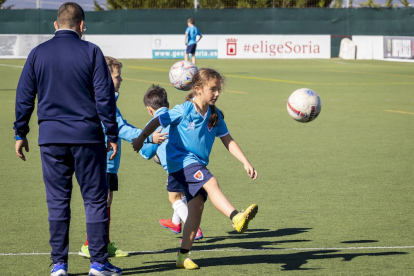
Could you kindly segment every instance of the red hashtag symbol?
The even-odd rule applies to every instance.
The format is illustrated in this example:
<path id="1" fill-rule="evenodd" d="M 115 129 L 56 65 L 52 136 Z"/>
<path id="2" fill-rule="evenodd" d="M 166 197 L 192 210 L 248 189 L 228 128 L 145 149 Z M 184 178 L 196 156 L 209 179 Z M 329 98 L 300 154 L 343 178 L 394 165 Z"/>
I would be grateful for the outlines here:
<path id="1" fill-rule="evenodd" d="M 250 45 L 249 44 L 245 44 L 244 48 L 244 52 L 249 52 L 250 50 Z"/>

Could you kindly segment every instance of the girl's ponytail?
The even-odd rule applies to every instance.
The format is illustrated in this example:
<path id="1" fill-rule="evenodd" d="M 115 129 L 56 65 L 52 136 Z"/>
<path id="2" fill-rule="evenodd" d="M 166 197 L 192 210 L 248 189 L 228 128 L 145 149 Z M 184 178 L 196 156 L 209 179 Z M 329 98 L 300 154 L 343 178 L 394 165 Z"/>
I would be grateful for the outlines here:
<path id="1" fill-rule="evenodd" d="M 210 105 L 211 110 L 211 114 L 209 119 L 209 123 L 208 126 L 210 129 L 217 125 L 219 121 L 219 115 L 217 111 L 218 110 L 215 105 Z M 219 110 L 223 118 L 224 120 L 224 114 Z"/>

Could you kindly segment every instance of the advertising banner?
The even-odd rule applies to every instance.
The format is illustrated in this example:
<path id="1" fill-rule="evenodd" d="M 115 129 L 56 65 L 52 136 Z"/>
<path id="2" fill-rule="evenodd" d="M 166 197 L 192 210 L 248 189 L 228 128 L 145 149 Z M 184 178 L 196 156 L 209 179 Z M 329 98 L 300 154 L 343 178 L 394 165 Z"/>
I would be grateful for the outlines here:
<path id="1" fill-rule="evenodd" d="M 282 58 L 286 59 L 295 58 L 302 58 L 306 59 L 311 58 L 330 58 L 331 43 L 329 35 L 219 35 L 218 54 L 218 58 L 239 58 L 243 59 L 247 58 L 260 59 L 264 59 L 273 58 L 271 59 Z"/>
<path id="2" fill-rule="evenodd" d="M 42 43 L 52 38 L 54 35 L 0 35 L 0 58 L 27 58 L 27 57 L 32 49 Z"/>
<path id="3" fill-rule="evenodd" d="M 186 52 L 185 35 L 152 35 L 152 59 L 183 59 Z M 217 47 L 218 43 L 218 36 L 210 35 L 204 35 L 197 45 L 196 54 L 195 52 L 196 58 L 207 59 L 217 59 L 218 55 Z"/>
<path id="4" fill-rule="evenodd" d="M 384 59 L 406 59 L 404 60 L 414 59 L 414 37 L 404 37 L 388 36 L 384 36 L 383 41 L 384 45 L 383 50 L 384 48 Z"/>
<path id="5" fill-rule="evenodd" d="M 151 59 L 151 35 L 86 35 L 81 38 L 93 43 L 99 46 L 104 54 L 110 56 L 118 58 L 116 59 L 127 58 L 132 58 Z"/>

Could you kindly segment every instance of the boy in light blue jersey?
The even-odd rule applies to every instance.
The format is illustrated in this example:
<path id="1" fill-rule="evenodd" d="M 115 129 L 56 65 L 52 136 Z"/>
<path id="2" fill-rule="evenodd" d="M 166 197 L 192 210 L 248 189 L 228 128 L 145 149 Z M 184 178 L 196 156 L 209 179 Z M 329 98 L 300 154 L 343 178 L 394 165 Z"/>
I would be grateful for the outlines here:
<path id="1" fill-rule="evenodd" d="M 192 63 L 196 64 L 196 59 L 195 54 L 197 46 L 197 43 L 201 40 L 202 36 L 201 32 L 198 29 L 194 24 L 195 22 L 194 18 L 190 18 L 186 21 L 188 26 L 185 32 L 185 44 L 187 47 L 185 56 L 185 60 L 188 61 L 190 52 L 192 56 Z M 199 36 L 199 37 L 197 41 L 197 36 Z"/>
<path id="2" fill-rule="evenodd" d="M 157 120 L 152 120 L 144 129 L 137 139 L 132 142 L 135 151 L 140 150 L 146 138 L 159 126 L 165 127 L 170 126 L 168 143 L 166 149 L 167 167 L 169 175 L 168 182 L 178 181 L 184 189 L 188 204 L 188 218 L 184 228 L 182 244 L 178 254 L 176 264 L 176 268 L 195 269 L 199 267 L 188 257 L 195 236 L 200 223 L 205 201 L 208 194 L 213 205 L 226 216 L 230 218 L 237 232 L 242 233 L 246 231 L 249 223 L 255 216 L 259 207 L 255 204 L 250 205 L 245 211 L 238 212 L 232 205 L 221 190 L 216 179 L 206 167 L 209 161 L 209 157 L 215 138 L 219 136 L 224 145 L 243 165 L 247 173 L 252 180 L 257 179 L 257 172 L 250 163 L 238 145 L 229 134 L 222 112 L 216 108 L 215 104 L 220 95 L 221 89 L 224 83 L 224 78 L 216 70 L 209 68 L 202 68 L 193 76 L 192 83 L 193 90 L 188 94 L 185 103 L 176 106 L 168 112 L 160 115 Z"/>
<path id="3" fill-rule="evenodd" d="M 182 225 L 181 221 L 185 223 L 187 219 L 188 213 L 184 191 L 178 182 L 167 182 L 168 198 L 174 210 L 173 215 L 171 219 L 160 219 L 159 222 L 161 226 L 169 229 L 176 234 L 181 233 Z M 148 111 L 149 115 L 155 118 L 162 114 L 167 113 L 169 105 L 167 93 L 163 88 L 157 85 L 152 85 L 144 95 L 143 101 Z M 166 147 L 169 140 L 165 140 L 162 144 L 149 144 L 145 143 L 143 147 L 140 151 L 140 154 L 146 159 L 154 158 L 167 172 Z M 155 133 L 168 134 L 170 128 L 169 126 L 165 128 L 158 127 Z M 199 228 L 196 235 L 195 240 L 203 239 L 203 235 L 201 229 Z"/>
<path id="4" fill-rule="evenodd" d="M 118 154 L 111 161 L 110 157 L 113 152 L 112 148 L 107 154 L 107 161 L 106 180 L 108 188 L 107 208 L 108 214 L 108 256 L 113 257 L 126 257 L 130 255 L 128 253 L 117 248 L 113 242 L 110 242 L 109 234 L 111 215 L 111 206 L 113 199 L 113 192 L 118 190 L 118 176 L 117 174 L 119 169 L 121 157 L 121 139 L 131 143 L 134 138 L 138 137 L 142 130 L 135 127 L 127 122 L 123 117 L 117 106 L 116 108 L 116 118 L 119 132 L 118 139 Z M 105 55 L 105 59 L 110 71 L 115 90 L 115 99 L 118 100 L 119 94 L 119 90 L 121 85 L 122 79 L 121 75 L 122 63 L 114 58 Z M 149 141 L 154 140 L 150 143 L 161 143 L 167 138 L 163 135 L 155 132 L 153 136 L 148 138 L 146 141 L 149 147 Z M 81 256 L 88 258 L 90 257 L 89 250 L 89 243 L 87 238 L 84 244 L 78 254 Z M 102 126 L 104 128 L 103 123 Z"/>

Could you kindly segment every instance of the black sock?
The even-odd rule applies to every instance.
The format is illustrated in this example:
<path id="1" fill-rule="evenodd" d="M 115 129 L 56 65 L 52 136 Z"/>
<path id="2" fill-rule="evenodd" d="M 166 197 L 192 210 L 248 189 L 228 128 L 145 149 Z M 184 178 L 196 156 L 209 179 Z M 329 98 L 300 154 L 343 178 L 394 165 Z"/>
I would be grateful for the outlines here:
<path id="1" fill-rule="evenodd" d="M 181 254 L 185 254 L 189 252 L 191 250 L 183 249 L 181 247 L 180 252 Z"/>
<path id="2" fill-rule="evenodd" d="M 234 210 L 230 215 L 230 219 L 232 220 L 234 216 L 236 216 L 239 212 L 236 210 Z"/>

